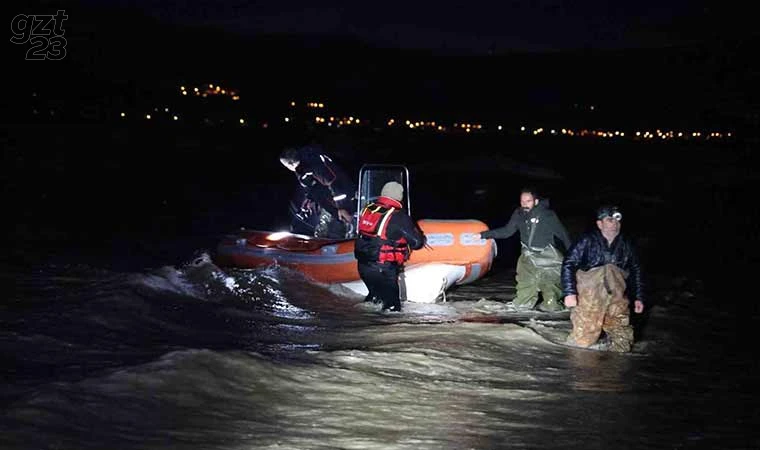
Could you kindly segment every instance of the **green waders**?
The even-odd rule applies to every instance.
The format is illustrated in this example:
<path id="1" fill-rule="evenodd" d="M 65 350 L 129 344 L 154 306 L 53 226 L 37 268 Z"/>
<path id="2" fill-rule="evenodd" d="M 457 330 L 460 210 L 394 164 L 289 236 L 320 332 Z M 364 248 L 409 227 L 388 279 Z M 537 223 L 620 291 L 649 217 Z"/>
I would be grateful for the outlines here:
<path id="1" fill-rule="evenodd" d="M 542 311 L 558 311 L 563 310 L 564 306 L 561 302 L 561 292 L 560 272 L 563 257 L 551 244 L 543 249 L 531 249 L 523 244 L 520 256 L 517 263 L 516 285 L 516 294 L 512 305 L 519 309 L 531 309 L 535 307 L 540 292 L 543 300 L 539 307 Z"/>

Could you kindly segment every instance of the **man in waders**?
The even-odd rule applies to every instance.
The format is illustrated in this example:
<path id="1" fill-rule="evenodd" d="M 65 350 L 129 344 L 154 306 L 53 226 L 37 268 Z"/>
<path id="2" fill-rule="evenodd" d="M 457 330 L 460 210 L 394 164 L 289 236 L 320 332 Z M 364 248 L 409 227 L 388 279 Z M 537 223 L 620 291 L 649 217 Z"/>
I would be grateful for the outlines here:
<path id="1" fill-rule="evenodd" d="M 505 239 L 519 231 L 521 246 L 521 253 L 518 259 L 516 271 L 516 295 L 512 303 L 515 308 L 523 310 L 533 309 L 538 301 L 540 291 L 542 299 L 539 309 L 543 311 L 558 311 L 564 309 L 561 300 L 560 272 L 563 256 L 560 250 L 555 247 L 554 242 L 555 236 L 561 241 L 565 249 L 569 248 L 571 243 L 568 233 L 554 211 L 550 210 L 547 204 L 539 199 L 535 189 L 525 188 L 520 191 L 520 207 L 514 211 L 508 223 L 503 227 L 480 233 L 481 239 Z"/>
<path id="2" fill-rule="evenodd" d="M 571 317 L 573 328 L 567 339 L 568 344 L 586 348 L 596 343 L 603 331 L 607 334 L 610 350 L 618 352 L 629 352 L 632 348 L 634 333 L 629 321 L 629 299 L 634 298 L 634 313 L 641 313 L 644 309 L 640 263 L 636 252 L 631 242 L 620 233 L 622 214 L 616 206 L 603 206 L 597 210 L 596 222 L 597 228 L 587 233 L 572 246 L 562 264 L 562 282 L 565 306 L 572 308 Z"/>

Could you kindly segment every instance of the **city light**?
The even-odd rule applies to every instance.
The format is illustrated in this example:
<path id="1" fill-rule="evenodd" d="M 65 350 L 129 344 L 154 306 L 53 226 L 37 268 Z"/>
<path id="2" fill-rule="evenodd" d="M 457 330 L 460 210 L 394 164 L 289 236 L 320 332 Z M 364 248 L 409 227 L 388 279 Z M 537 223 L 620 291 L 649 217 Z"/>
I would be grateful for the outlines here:
<path id="1" fill-rule="evenodd" d="M 410 132 L 420 133 L 427 132 L 464 135 L 496 133 L 503 136 L 512 134 L 556 139 L 579 138 L 594 138 L 608 140 L 624 139 L 636 142 L 644 142 L 677 140 L 684 141 L 702 141 L 735 138 L 737 132 L 717 129 L 674 129 L 653 127 L 649 129 L 626 129 L 620 126 L 612 129 L 583 127 L 575 128 L 555 122 L 550 125 L 524 122 L 518 126 L 502 122 L 490 123 L 470 119 L 450 122 L 432 117 L 403 118 L 359 117 L 355 114 L 328 107 L 329 102 L 315 99 L 299 100 L 295 98 L 284 101 L 283 106 L 289 106 L 287 115 L 280 115 L 280 124 L 328 127 L 337 128 L 352 127 L 378 130 L 401 126 Z M 149 105 L 136 106 L 133 110 L 120 110 L 110 113 L 124 119 L 129 115 L 161 123 L 168 121 L 178 121 L 181 116 L 184 123 L 191 124 L 196 121 L 208 125 L 217 125 L 237 121 L 242 125 L 247 121 L 236 114 L 242 113 L 241 107 L 255 106 L 261 128 L 269 128 L 269 124 L 277 123 L 275 107 L 268 114 L 257 102 L 250 105 L 241 102 L 239 107 L 230 105 L 227 113 L 225 103 L 207 104 L 203 99 L 215 97 L 239 102 L 241 98 L 237 89 L 212 82 L 196 86 L 178 85 L 179 95 L 186 99 L 179 103 L 164 102 L 161 106 Z M 199 99 L 198 106 L 191 106 L 194 98 Z M 31 108 L 31 114 L 39 115 L 37 108 Z M 595 110 L 597 105 L 589 105 L 588 109 Z M 365 116 L 368 108 L 362 108 Z M 233 116 L 225 119 L 228 114 Z"/>

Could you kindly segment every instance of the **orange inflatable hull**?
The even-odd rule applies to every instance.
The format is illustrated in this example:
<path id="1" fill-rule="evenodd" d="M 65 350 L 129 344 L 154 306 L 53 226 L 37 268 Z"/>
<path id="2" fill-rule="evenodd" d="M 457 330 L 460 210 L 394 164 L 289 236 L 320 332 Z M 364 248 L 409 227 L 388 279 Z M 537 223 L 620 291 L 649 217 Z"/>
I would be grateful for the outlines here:
<path id="1" fill-rule="evenodd" d="M 354 254 L 354 239 L 336 241 L 286 233 L 250 230 L 242 230 L 223 239 L 218 246 L 213 259 L 219 267 L 254 268 L 265 267 L 276 264 L 299 271 L 312 280 L 328 284 L 352 282 L 360 279 Z M 427 237 L 428 242 L 425 248 L 412 252 L 406 268 L 431 263 L 439 263 L 462 266 L 465 274 L 455 284 L 465 284 L 480 278 L 490 270 L 496 251 L 494 240 L 480 240 L 477 234 L 488 229 L 486 224 L 477 220 L 419 220 L 418 224 Z"/>

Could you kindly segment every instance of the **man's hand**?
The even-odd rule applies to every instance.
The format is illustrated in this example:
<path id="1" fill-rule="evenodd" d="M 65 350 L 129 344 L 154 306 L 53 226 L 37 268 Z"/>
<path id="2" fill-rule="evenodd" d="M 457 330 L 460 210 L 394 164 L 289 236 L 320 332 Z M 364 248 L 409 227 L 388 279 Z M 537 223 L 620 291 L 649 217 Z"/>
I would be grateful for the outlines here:
<path id="1" fill-rule="evenodd" d="M 634 312 L 638 314 L 642 313 L 644 309 L 644 303 L 640 300 L 635 300 L 634 305 Z"/>
<path id="2" fill-rule="evenodd" d="M 339 209 L 338 211 L 338 215 L 339 219 L 347 223 L 351 223 L 353 221 L 353 217 L 347 210 L 343 209 Z"/>
<path id="3" fill-rule="evenodd" d="M 317 204 L 313 201 L 307 198 L 302 203 L 301 207 L 301 211 L 305 213 L 306 215 L 310 215 L 315 213 L 317 208 Z"/>
<path id="4" fill-rule="evenodd" d="M 423 234 L 423 248 L 425 248 L 429 250 L 434 250 L 434 248 L 430 245 L 428 243 L 427 235 Z"/>
<path id="5" fill-rule="evenodd" d="M 572 294 L 570 295 L 565 296 L 564 301 L 565 306 L 569 308 L 577 306 L 577 295 Z"/>

